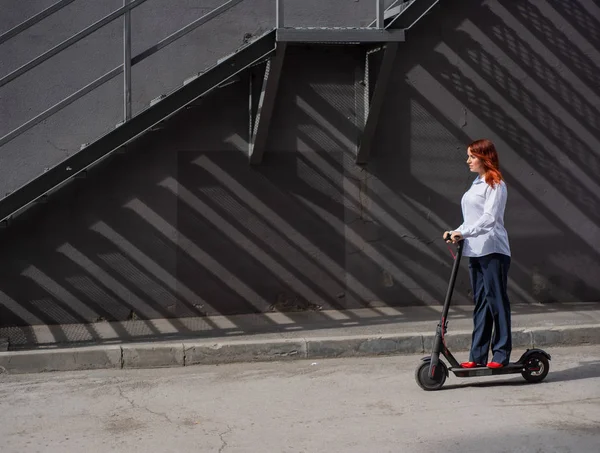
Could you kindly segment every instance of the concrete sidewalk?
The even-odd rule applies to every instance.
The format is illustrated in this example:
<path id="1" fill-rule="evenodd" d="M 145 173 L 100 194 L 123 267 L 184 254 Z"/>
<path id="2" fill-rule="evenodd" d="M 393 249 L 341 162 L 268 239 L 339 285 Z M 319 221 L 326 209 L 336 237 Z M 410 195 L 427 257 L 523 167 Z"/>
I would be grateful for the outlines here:
<path id="1" fill-rule="evenodd" d="M 411 307 L 401 308 L 381 307 L 341 311 L 313 311 L 171 319 L 49 326 L 13 327 L 0 329 L 0 337 L 9 339 L 9 351 L 0 353 L 0 372 L 15 373 L 113 368 L 142 368 L 242 362 L 429 353 L 441 307 Z M 513 343 L 516 354 L 528 347 L 545 347 L 585 344 L 600 344 L 600 303 L 571 303 L 544 305 L 513 305 Z M 459 306 L 450 311 L 447 341 L 451 350 L 459 352 L 468 350 L 471 333 L 471 307 Z"/>

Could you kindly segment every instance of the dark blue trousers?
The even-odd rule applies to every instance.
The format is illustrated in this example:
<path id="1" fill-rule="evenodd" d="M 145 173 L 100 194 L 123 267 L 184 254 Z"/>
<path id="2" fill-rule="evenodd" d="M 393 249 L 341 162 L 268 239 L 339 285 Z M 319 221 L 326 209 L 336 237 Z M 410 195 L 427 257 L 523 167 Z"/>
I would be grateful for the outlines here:
<path id="1" fill-rule="evenodd" d="M 493 356 L 492 361 L 505 365 L 509 363 L 512 348 L 511 327 L 511 313 L 510 304 L 507 293 L 507 277 L 511 259 L 507 255 L 496 253 L 480 257 L 469 257 L 469 270 L 475 305 L 473 316 L 474 326 L 470 356 L 469 360 L 484 365 L 488 364 L 488 355 L 491 341 Z"/>

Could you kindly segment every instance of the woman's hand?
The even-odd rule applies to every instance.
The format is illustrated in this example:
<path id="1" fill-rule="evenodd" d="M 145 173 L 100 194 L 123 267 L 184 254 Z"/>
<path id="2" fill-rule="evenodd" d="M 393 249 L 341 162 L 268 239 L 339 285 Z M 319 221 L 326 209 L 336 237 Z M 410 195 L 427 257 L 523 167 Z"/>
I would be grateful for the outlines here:
<path id="1" fill-rule="evenodd" d="M 451 239 L 452 243 L 456 244 L 457 243 L 464 239 L 463 238 L 462 234 L 458 231 L 455 231 L 451 232 Z"/>
<path id="2" fill-rule="evenodd" d="M 462 234 L 458 231 L 446 231 L 443 233 L 443 237 L 446 242 L 449 243 L 451 242 L 455 244 L 460 241 L 464 239 L 463 238 Z M 446 235 L 450 235 L 450 240 L 446 240 Z"/>

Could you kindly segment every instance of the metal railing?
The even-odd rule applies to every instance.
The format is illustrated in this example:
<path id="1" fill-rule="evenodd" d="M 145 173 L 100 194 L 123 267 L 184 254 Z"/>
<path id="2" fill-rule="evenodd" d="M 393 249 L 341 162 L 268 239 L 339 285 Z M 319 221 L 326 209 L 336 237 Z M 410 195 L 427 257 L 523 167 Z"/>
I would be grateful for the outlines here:
<path id="1" fill-rule="evenodd" d="M 109 71 L 54 105 L 0 138 L 0 146 L 2 146 L 82 97 L 120 74 L 124 73 L 123 121 L 131 120 L 131 67 L 137 64 L 209 21 L 230 9 L 245 0 L 230 0 L 215 8 L 206 14 L 133 57 L 131 55 L 131 11 L 148 0 L 123 0 L 123 6 L 25 64 L 6 75 L 0 78 L 0 88 L 19 77 L 98 30 L 117 19 L 123 16 L 123 64 Z M 0 44 L 10 39 L 73 2 L 75 0 L 63 0 L 56 3 L 29 19 L 0 35 Z"/>
<path id="2" fill-rule="evenodd" d="M 132 105 L 131 68 L 162 49 L 204 24 L 222 14 L 244 0 L 229 0 L 140 53 L 132 57 L 131 52 L 131 11 L 145 3 L 148 0 L 123 0 L 123 6 L 99 20 L 8 74 L 0 78 L 0 88 L 30 71 L 49 59 L 70 47 L 113 21 L 123 17 L 123 63 L 104 74 L 0 138 L 0 147 L 9 142 L 123 72 L 123 122 L 129 121 L 132 116 Z M 0 36 L 0 45 L 31 27 L 75 1 L 76 0 L 60 0 L 39 13 L 12 28 Z M 376 19 L 370 26 L 374 25 L 378 28 L 384 28 L 385 14 L 403 0 L 396 0 L 388 7 L 384 8 L 384 0 L 375 0 Z M 284 6 L 285 0 L 275 0 L 276 14 L 276 28 L 284 28 Z"/>
<path id="3" fill-rule="evenodd" d="M 148 48 L 136 55 L 131 56 L 131 11 L 146 2 L 146 0 L 123 0 L 123 6 L 6 75 L 0 78 L 0 87 L 19 77 L 113 21 L 123 17 L 123 63 L 62 100 L 7 134 L 0 138 L 0 147 L 93 90 L 122 73 L 124 78 L 123 99 L 123 121 L 113 130 L 88 144 L 83 145 L 80 151 L 73 154 L 14 191 L 8 193 L 0 201 L 0 220 L 5 224 L 16 213 L 24 209 L 41 197 L 65 183 L 123 145 L 174 114 L 190 102 L 209 92 L 243 70 L 274 56 L 278 40 L 277 36 L 280 30 L 294 31 L 294 27 L 284 28 L 284 0 L 275 0 L 276 16 L 276 28 L 236 50 L 233 54 L 219 60 L 212 67 L 204 69 L 192 79 L 188 79 L 178 88 L 167 96 L 161 96 L 159 103 L 150 102 L 150 107 L 132 115 L 131 92 L 131 68 L 170 44 L 245 0 L 229 0 Z M 394 5 L 413 4 L 415 0 L 404 1 L 397 0 L 384 9 L 384 0 L 375 0 L 376 20 L 367 27 L 350 27 L 352 32 L 370 41 L 380 39 L 382 35 L 370 40 L 369 35 L 378 34 L 385 31 L 395 19 Z M 0 45 L 70 4 L 75 0 L 61 0 L 0 35 Z M 324 31 L 333 30 L 337 33 L 340 27 L 328 28 Z M 428 0 L 434 3 L 438 0 Z"/>
<path id="4" fill-rule="evenodd" d="M 390 15 L 395 15 L 401 13 L 404 7 L 408 6 L 408 4 L 415 0 L 393 0 L 389 6 L 385 7 L 385 2 L 381 1 L 378 1 L 376 7 L 376 19 L 369 24 L 369 28 L 374 26 L 381 29 L 386 28 L 385 19 L 386 21 L 386 12 Z"/>
<path id="5" fill-rule="evenodd" d="M 381 29 L 385 27 L 385 13 L 388 12 L 399 5 L 413 0 L 394 0 L 389 6 L 385 7 L 385 0 L 375 0 L 375 11 L 376 19 L 368 26 L 370 27 L 374 26 Z M 285 28 L 284 7 L 285 0 L 276 0 L 276 28 Z"/>
<path id="6" fill-rule="evenodd" d="M 384 0 L 375 0 L 376 15 L 376 19 L 370 26 L 375 24 L 377 28 L 384 28 L 384 16 L 385 12 L 403 0 L 395 0 L 390 6 L 386 8 Z M 284 6 L 285 0 L 276 0 L 276 28 L 283 28 L 285 23 L 284 16 Z"/>
<path id="7" fill-rule="evenodd" d="M 0 35 L 0 44 L 2 44 L 8 40 L 22 32 L 71 3 L 76 0 L 61 0 L 35 15 L 14 27 L 8 31 Z"/>

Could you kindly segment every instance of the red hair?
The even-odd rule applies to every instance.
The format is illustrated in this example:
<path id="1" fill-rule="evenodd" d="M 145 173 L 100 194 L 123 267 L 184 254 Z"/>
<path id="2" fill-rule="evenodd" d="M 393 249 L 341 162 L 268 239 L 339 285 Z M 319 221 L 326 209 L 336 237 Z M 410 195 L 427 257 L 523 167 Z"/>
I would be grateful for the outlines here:
<path id="1" fill-rule="evenodd" d="M 495 185 L 500 183 L 504 179 L 499 169 L 499 160 L 497 152 L 493 143 L 487 139 L 481 139 L 469 144 L 468 149 L 472 155 L 478 158 L 481 162 L 484 168 L 485 172 L 484 174 L 485 182 L 493 188 Z"/>

